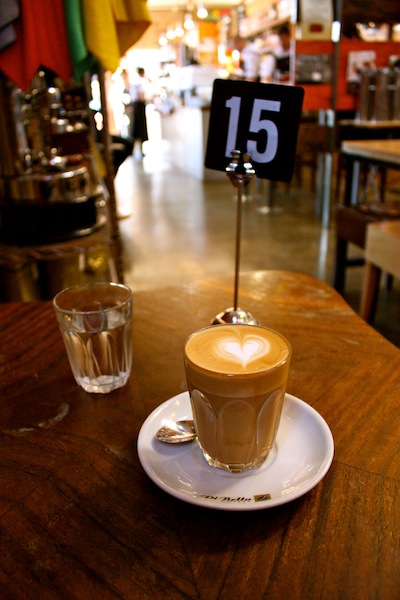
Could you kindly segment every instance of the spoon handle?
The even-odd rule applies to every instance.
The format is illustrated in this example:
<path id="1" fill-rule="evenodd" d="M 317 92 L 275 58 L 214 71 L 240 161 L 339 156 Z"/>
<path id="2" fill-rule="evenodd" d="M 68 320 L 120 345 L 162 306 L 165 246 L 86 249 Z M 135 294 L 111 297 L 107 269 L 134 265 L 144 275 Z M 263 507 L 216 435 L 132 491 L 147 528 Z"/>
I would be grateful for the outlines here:
<path id="1" fill-rule="evenodd" d="M 160 441 L 166 443 L 174 444 L 185 443 L 195 440 L 197 436 L 195 431 L 194 424 L 193 420 L 182 420 L 175 423 L 171 424 L 172 426 L 165 425 L 158 430 L 156 434 L 156 438 Z"/>

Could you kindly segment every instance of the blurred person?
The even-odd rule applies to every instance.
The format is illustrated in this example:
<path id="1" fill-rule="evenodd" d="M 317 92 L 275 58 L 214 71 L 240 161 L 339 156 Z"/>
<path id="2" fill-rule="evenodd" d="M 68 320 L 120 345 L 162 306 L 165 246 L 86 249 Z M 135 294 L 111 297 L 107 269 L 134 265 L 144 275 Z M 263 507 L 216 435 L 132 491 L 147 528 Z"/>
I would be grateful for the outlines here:
<path id="1" fill-rule="evenodd" d="M 233 40 L 233 47 L 240 52 L 242 78 L 247 81 L 258 82 L 260 81 L 260 77 L 261 53 L 256 43 L 250 41 L 239 36 L 235 36 Z"/>
<path id="2" fill-rule="evenodd" d="M 139 67 L 135 76 L 130 83 L 129 92 L 133 110 L 132 119 L 130 130 L 130 136 L 133 140 L 134 144 L 134 152 L 135 150 L 135 144 L 139 146 L 140 155 L 143 156 L 143 143 L 148 140 L 148 133 L 146 115 L 146 107 L 148 94 L 149 84 L 150 83 L 146 76 L 144 68 Z"/>
<path id="3" fill-rule="evenodd" d="M 262 81 L 267 82 L 276 81 L 274 82 L 289 81 L 290 75 L 291 43 L 291 35 L 290 28 L 286 25 L 282 25 L 278 31 L 278 45 L 265 55 L 260 68 Z"/>

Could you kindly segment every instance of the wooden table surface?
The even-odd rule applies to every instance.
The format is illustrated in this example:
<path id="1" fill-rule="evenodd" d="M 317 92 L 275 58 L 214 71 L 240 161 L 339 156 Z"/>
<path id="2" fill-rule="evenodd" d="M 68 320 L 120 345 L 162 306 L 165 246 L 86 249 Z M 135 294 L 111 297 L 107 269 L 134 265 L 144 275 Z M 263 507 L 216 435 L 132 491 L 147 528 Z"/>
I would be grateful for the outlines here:
<path id="1" fill-rule="evenodd" d="M 361 201 L 365 192 L 365 188 L 360 198 L 359 182 L 360 170 L 359 161 L 363 162 L 370 166 L 396 169 L 400 169 L 400 139 L 383 139 L 381 140 L 371 139 L 369 140 L 343 141 L 341 144 L 341 154 L 345 157 L 346 165 L 346 177 L 344 198 L 343 201 L 345 205 L 354 205 Z M 382 200 L 384 195 L 384 187 L 381 183 L 380 196 L 377 200 Z"/>
<path id="2" fill-rule="evenodd" d="M 381 129 L 396 130 L 400 128 L 400 120 L 396 119 L 386 120 L 378 120 L 354 119 L 343 119 L 338 121 L 338 126 L 359 129 L 364 129 L 372 131 L 377 129 Z"/>
<path id="3" fill-rule="evenodd" d="M 288 391 L 313 406 L 329 424 L 335 440 L 335 457 L 326 477 L 303 497 L 275 508 L 246 512 L 219 511 L 187 504 L 161 491 L 145 474 L 139 462 L 136 445 L 140 427 L 150 412 L 164 401 L 186 389 L 181 346 L 189 333 L 208 324 L 211 318 L 232 304 L 233 278 L 228 277 L 134 294 L 134 343 L 133 372 L 126 387 L 105 396 L 84 393 L 74 382 L 50 302 L 0 303 L 0 595 L 1 599 L 106 598 L 285 599 L 392 599 L 400 597 L 400 352 L 354 313 L 331 287 L 309 276 L 279 271 L 244 273 L 240 280 L 240 304 L 267 325 L 281 331 L 292 342 L 293 354 Z"/>
<path id="4" fill-rule="evenodd" d="M 353 156 L 360 159 L 370 160 L 385 163 L 391 166 L 400 168 L 400 140 L 394 139 L 386 139 L 382 140 L 367 140 L 343 141 L 341 145 L 341 150 L 344 154 Z"/>

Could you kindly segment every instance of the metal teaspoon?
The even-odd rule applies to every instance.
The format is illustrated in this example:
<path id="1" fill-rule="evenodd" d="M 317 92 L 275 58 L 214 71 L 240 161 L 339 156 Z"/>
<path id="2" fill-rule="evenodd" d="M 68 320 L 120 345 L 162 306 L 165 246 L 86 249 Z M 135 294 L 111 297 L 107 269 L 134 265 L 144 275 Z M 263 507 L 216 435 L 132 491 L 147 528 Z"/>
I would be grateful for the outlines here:
<path id="1" fill-rule="evenodd" d="M 193 420 L 181 420 L 176 422 L 170 421 L 168 425 L 165 425 L 158 430 L 155 437 L 162 442 L 173 444 L 186 443 L 195 440 L 197 436 L 195 430 Z"/>

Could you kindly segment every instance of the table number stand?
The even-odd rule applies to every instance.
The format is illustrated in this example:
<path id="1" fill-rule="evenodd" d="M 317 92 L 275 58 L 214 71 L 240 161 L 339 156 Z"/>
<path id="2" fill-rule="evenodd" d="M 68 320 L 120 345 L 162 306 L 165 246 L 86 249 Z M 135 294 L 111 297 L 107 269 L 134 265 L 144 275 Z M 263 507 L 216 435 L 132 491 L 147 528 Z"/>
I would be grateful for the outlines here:
<path id="1" fill-rule="evenodd" d="M 233 306 L 220 313 L 213 319 L 212 324 L 245 324 L 256 325 L 260 322 L 249 312 L 242 310 L 239 306 L 238 296 L 241 246 L 241 227 L 242 217 L 243 191 L 248 185 L 255 175 L 255 171 L 249 159 L 249 155 L 245 154 L 238 150 L 232 150 L 232 160 L 226 168 L 226 173 L 232 184 L 237 190 L 237 208 L 236 231 L 235 258 L 234 295 L 234 301 Z"/>
<path id="2" fill-rule="evenodd" d="M 238 285 L 240 256 L 242 204 L 247 198 L 243 192 L 255 175 L 259 178 L 277 181 L 290 181 L 294 166 L 297 136 L 301 115 L 304 90 L 298 86 L 279 85 L 245 81 L 215 79 L 213 86 L 205 165 L 208 168 L 226 172 L 233 185 L 237 190 L 237 221 L 234 305 L 215 317 L 211 324 L 225 323 L 240 324 L 245 323 L 257 325 L 258 321 L 251 314 L 241 309 L 238 304 Z M 267 206 L 261 212 L 275 212 L 269 201 Z M 231 156 L 230 163 L 227 168 L 227 158 Z"/>

